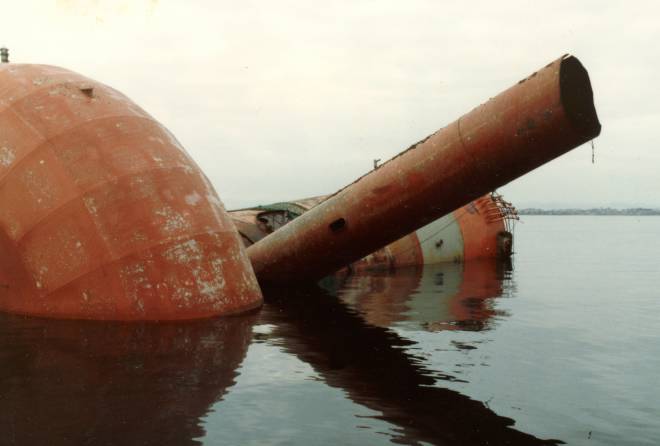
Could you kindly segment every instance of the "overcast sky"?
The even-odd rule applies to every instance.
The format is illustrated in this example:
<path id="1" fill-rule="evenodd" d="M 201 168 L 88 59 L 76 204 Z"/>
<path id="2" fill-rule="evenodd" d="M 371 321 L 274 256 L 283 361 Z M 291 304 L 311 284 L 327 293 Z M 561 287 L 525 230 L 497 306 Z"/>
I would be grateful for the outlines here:
<path id="1" fill-rule="evenodd" d="M 10 47 L 11 62 L 52 64 L 66 67 L 121 90 L 172 131 L 213 182 L 227 208 L 331 193 L 370 169 L 375 158 L 387 159 L 567 52 L 576 55 L 589 70 L 603 132 L 595 142 L 595 165 L 591 161 L 591 145 L 583 146 L 500 189 L 517 207 L 634 206 L 660 207 L 660 90 L 657 78 L 660 65 L 660 3 L 655 1 L 490 1 L 450 2 L 417 0 L 395 1 L 218 1 L 78 0 L 2 1 L 0 44 Z"/>

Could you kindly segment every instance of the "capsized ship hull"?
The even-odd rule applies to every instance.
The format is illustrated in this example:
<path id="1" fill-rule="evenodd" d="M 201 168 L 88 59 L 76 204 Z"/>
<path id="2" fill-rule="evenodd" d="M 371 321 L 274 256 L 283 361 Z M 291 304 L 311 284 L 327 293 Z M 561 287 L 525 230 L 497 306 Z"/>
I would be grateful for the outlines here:
<path id="1" fill-rule="evenodd" d="M 0 64 L 0 311 L 68 319 L 139 320 L 168 320 L 195 319 L 245 311 L 261 306 L 261 292 L 238 236 L 217 194 L 201 170 L 170 132 L 124 95 L 107 86 L 68 70 L 44 65 Z"/>
<path id="2" fill-rule="evenodd" d="M 118 91 L 72 72 L 49 66 L 0 64 L 0 162 L 0 311 L 59 318 L 160 321 L 203 318 L 247 311 L 262 304 L 260 285 L 312 283 L 347 266 L 392 266 L 462 257 L 450 244 L 460 237 L 438 238 L 441 231 L 421 229 L 472 200 L 464 221 L 472 211 L 488 221 L 490 209 L 479 210 L 479 198 L 599 135 L 600 129 L 588 73 L 577 59 L 567 54 L 422 140 L 293 219 L 286 213 L 262 214 L 249 223 L 256 232 L 262 223 L 269 234 L 246 249 L 208 179 L 167 129 Z M 476 239 L 477 255 L 510 251 L 506 231 L 497 230 L 500 241 L 472 236 L 461 228 L 463 260 L 473 257 L 472 241 Z M 409 247 L 399 240 L 409 234 L 416 235 Z"/>
<path id="3" fill-rule="evenodd" d="M 515 208 L 495 193 L 485 195 L 378 250 L 349 266 L 353 270 L 391 268 L 415 265 L 445 263 L 487 258 L 506 258 L 511 256 L 513 243 L 513 222 L 518 219 Z M 237 210 L 228 213 L 236 226 L 246 247 L 255 243 L 325 200 L 327 196 L 316 197 Z"/>

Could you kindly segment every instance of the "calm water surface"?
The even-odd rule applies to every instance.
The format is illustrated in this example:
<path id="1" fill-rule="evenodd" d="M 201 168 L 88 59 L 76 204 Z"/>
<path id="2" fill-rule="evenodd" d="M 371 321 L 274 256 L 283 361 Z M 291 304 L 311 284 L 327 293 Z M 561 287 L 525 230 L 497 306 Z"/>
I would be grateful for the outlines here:
<path id="1" fill-rule="evenodd" d="M 250 315 L 194 323 L 157 325 L 62 322 L 0 315 L 0 444 L 232 445 L 419 444 L 496 444 L 657 445 L 660 437 L 660 217 L 577 217 L 529 216 L 517 227 L 513 265 L 479 262 L 326 279 L 319 287 L 300 291 L 270 290 L 263 309 Z"/>

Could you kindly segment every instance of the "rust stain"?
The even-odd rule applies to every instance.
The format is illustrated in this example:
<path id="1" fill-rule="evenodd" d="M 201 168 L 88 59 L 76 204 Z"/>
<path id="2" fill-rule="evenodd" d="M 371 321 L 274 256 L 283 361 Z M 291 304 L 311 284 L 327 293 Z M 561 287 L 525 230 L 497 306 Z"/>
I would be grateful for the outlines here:
<path id="1" fill-rule="evenodd" d="M 143 110 L 115 90 L 67 70 L 51 66 L 11 64 L 0 67 L 0 255 L 0 282 L 9 285 L 0 291 L 0 309 L 9 312 L 60 318 L 129 320 L 193 319 L 244 311 L 260 305 L 263 298 L 241 242 L 219 198 L 201 171 L 171 134 Z"/>
<path id="2" fill-rule="evenodd" d="M 429 224 L 426 231 L 412 232 L 356 261 L 346 267 L 346 271 L 383 270 L 390 270 L 400 267 L 447 262 L 454 262 L 457 258 L 462 261 L 468 261 L 487 258 L 510 257 L 512 253 L 512 221 L 519 219 L 515 208 L 498 194 L 489 193 Z M 241 235 L 246 248 L 267 236 L 280 227 L 294 220 L 299 214 L 287 213 L 283 210 L 264 210 L 275 208 L 298 207 L 305 212 L 324 200 L 325 195 L 291 202 L 260 206 L 249 209 L 229 211 L 229 215 Z M 278 211 L 282 217 L 281 224 L 278 228 L 267 227 L 261 220 L 264 216 Z M 444 251 L 454 249 L 449 254 L 437 253 L 444 245 Z M 506 240 L 510 244 L 501 246 Z M 377 225 L 373 231 L 379 230 Z M 430 231 L 432 236 L 427 236 Z"/>
<path id="3" fill-rule="evenodd" d="M 245 311 L 261 305 L 262 297 L 255 275 L 263 282 L 313 281 L 371 254 L 363 263 L 374 266 L 418 263 L 435 250 L 450 250 L 451 240 L 435 240 L 432 233 L 421 240 L 413 231 L 474 200 L 460 229 L 461 251 L 450 251 L 456 260 L 494 251 L 507 252 L 507 237 L 479 237 L 481 224 L 499 228 L 505 203 L 485 202 L 478 198 L 600 134 L 588 75 L 576 57 L 565 56 L 416 144 L 333 195 L 243 210 L 234 218 L 238 232 L 206 177 L 170 132 L 118 91 L 66 70 L 44 65 L 7 65 L 0 67 L 0 278 L 0 310 L 18 313 L 64 318 L 132 320 L 194 319 Z M 405 243 L 419 250 L 412 254 Z"/>
<path id="4" fill-rule="evenodd" d="M 297 219 L 250 246 L 247 251 L 260 282 L 314 281 L 351 263 L 490 191 L 499 187 L 593 138 L 601 132 L 593 101 L 593 96 L 587 72 L 575 57 L 564 56 L 465 115 L 455 122 L 433 134 L 336 193 L 308 212 L 303 219 Z M 330 231 L 330 223 L 342 218 L 349 223 L 339 234 Z M 391 185 L 387 199 L 371 192 Z"/>

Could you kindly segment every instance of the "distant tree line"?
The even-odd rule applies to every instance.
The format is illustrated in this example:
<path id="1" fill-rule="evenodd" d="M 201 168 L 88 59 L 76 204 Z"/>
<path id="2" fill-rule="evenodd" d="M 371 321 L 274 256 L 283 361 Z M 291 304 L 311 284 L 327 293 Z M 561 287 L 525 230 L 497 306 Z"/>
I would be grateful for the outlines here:
<path id="1" fill-rule="evenodd" d="M 547 209 L 531 208 L 519 209 L 518 212 L 521 215 L 599 215 L 608 216 L 615 215 L 638 216 L 651 216 L 660 215 L 660 209 L 642 208 L 637 208 L 617 209 L 606 207 L 608 208 L 571 209 Z"/>

